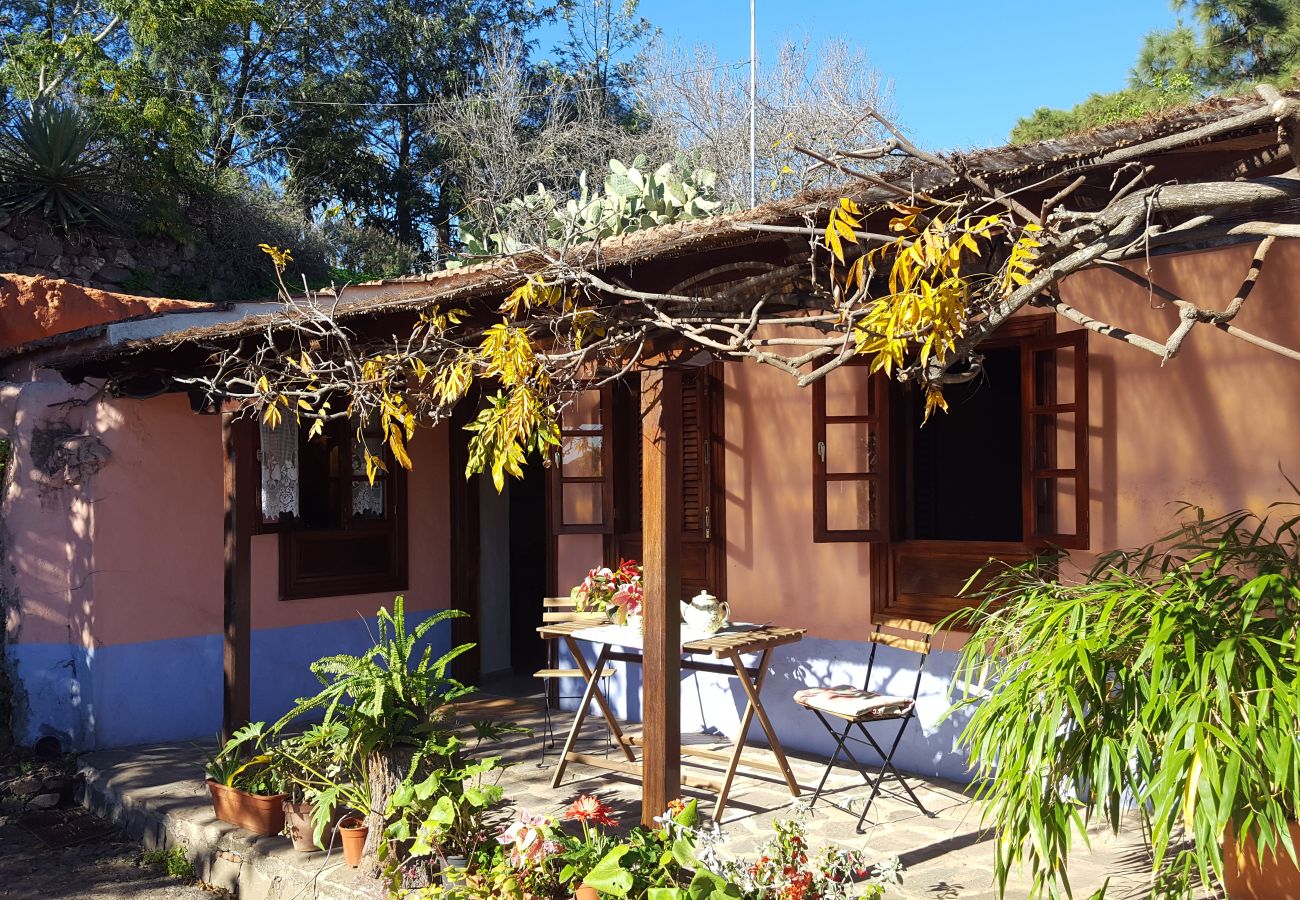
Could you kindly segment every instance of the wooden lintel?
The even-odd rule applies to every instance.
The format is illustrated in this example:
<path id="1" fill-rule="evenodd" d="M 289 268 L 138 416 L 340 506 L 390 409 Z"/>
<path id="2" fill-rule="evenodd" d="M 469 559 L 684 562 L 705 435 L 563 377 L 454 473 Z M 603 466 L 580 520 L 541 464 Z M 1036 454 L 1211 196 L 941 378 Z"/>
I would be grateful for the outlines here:
<path id="1" fill-rule="evenodd" d="M 681 600 L 680 575 L 681 485 L 681 414 L 682 380 L 679 370 L 655 369 L 643 372 L 641 390 L 643 475 L 642 479 L 643 560 L 645 593 L 643 680 L 644 761 L 642 824 L 650 828 L 672 800 L 681 798 L 680 689 L 681 657 L 679 604 Z"/>
<path id="2" fill-rule="evenodd" d="M 239 416 L 236 408 L 223 408 L 221 415 L 224 496 L 223 513 L 224 552 L 223 647 L 223 699 L 222 740 L 228 740 L 234 731 L 249 721 L 251 713 L 251 538 L 256 508 L 254 493 L 256 482 L 256 420 Z"/>

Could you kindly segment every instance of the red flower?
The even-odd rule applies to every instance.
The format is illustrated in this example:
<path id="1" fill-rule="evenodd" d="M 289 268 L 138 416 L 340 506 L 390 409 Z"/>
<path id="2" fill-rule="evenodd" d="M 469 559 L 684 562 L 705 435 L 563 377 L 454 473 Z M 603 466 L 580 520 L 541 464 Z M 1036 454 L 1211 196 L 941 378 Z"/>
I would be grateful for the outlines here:
<path id="1" fill-rule="evenodd" d="M 610 816 L 612 809 L 605 805 L 595 795 L 580 795 L 564 813 L 562 818 L 609 827 L 617 827 L 618 822 Z"/>

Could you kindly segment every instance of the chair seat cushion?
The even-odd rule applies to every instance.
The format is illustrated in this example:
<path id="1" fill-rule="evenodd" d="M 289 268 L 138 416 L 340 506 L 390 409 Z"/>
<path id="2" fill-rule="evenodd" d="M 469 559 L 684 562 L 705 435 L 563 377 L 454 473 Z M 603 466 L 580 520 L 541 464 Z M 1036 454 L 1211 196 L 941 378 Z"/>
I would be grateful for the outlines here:
<path id="1" fill-rule="evenodd" d="M 905 715 L 913 706 L 913 701 L 908 698 L 882 694 L 848 685 L 802 689 L 793 695 L 794 701 L 802 706 L 848 719 L 893 718 Z"/>

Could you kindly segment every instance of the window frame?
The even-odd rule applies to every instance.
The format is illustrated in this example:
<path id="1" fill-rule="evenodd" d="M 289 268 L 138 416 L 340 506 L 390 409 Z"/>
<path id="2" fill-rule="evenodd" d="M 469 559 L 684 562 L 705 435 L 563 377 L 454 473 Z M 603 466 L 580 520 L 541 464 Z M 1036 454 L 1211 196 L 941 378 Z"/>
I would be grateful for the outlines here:
<path id="1" fill-rule="evenodd" d="M 407 478 L 405 470 L 397 464 L 387 449 L 383 451 L 386 466 L 385 517 L 377 520 L 354 520 L 351 514 L 351 484 L 355 479 L 351 472 L 351 458 L 356 439 L 355 427 L 344 428 L 346 442 L 342 454 L 349 471 L 343 478 L 341 526 L 333 528 L 304 528 L 299 517 L 286 517 L 274 522 L 264 521 L 259 502 L 254 534 L 277 534 L 279 599 L 286 601 L 408 590 L 409 576 Z M 360 536 L 385 535 L 388 558 L 385 571 L 355 571 L 343 574 L 315 575 L 303 571 L 300 563 L 304 550 L 311 545 L 346 543 Z M 261 465 L 257 469 L 256 497 L 261 495 Z M 299 479 L 300 496 L 304 491 L 300 468 Z M 259 462 L 261 449 L 259 440 L 258 451 Z M 289 422 L 280 427 L 293 427 Z"/>
<path id="2" fill-rule="evenodd" d="M 828 415 L 825 378 L 819 379 L 812 385 L 813 536 L 814 543 L 854 542 L 887 543 L 891 537 L 892 504 L 888 388 L 889 380 L 876 372 L 868 375 L 868 388 L 873 394 L 871 406 L 872 412 L 865 415 Z M 828 425 L 866 424 L 874 427 L 877 437 L 877 471 L 873 473 L 832 473 L 828 471 Z M 829 527 L 827 495 L 831 482 L 864 481 L 876 484 L 880 518 L 878 527 L 866 529 L 833 529 Z M 849 360 L 840 368 L 863 368 L 870 364 L 866 360 Z"/>
<path id="3" fill-rule="evenodd" d="M 837 532 L 826 527 L 826 464 L 817 444 L 826 440 L 826 424 L 870 417 L 826 417 L 826 388 L 822 380 L 814 383 L 812 427 L 814 542 L 856 542 L 869 544 L 872 617 L 904 615 L 935 622 L 964 605 L 958 598 L 925 593 L 900 599 L 900 564 L 908 559 L 970 560 L 974 570 L 992 556 L 1015 564 L 1055 546 L 1064 549 L 1089 549 L 1089 510 L 1088 333 L 1085 328 L 1056 333 L 1054 315 L 1013 317 L 988 341 L 987 346 L 1016 346 L 1020 352 L 1021 374 L 1022 459 L 1021 474 L 1023 528 L 1021 541 L 951 540 L 922 540 L 897 537 L 899 485 L 898 480 L 909 477 L 905 466 L 895 470 L 891 463 L 891 418 L 889 380 L 879 372 L 872 376 L 876 418 L 880 419 L 882 491 L 882 522 L 879 528 Z M 1033 427 L 1035 415 L 1074 415 L 1074 465 L 1066 469 L 1038 467 Z M 1035 480 L 1048 478 L 1063 479 L 1074 479 L 1074 534 L 1040 530 L 1037 510 L 1033 503 Z M 1057 403 L 1054 391 L 1060 380 L 1049 379 L 1043 402 L 1038 402 L 1035 355 L 1065 349 L 1074 352 L 1072 403 Z M 1059 361 L 1054 361 L 1050 371 L 1057 373 Z"/>
<path id="4" fill-rule="evenodd" d="M 598 392 L 596 407 L 600 418 L 597 429 L 566 428 L 562 411 L 560 425 L 560 445 L 553 450 L 551 462 L 551 534 L 556 535 L 597 534 L 611 536 L 614 532 L 614 456 L 613 452 L 614 420 L 613 385 L 607 384 L 585 388 L 586 392 Z M 565 437 L 601 437 L 601 474 L 596 476 L 564 476 L 562 455 Z M 601 485 L 600 521 L 592 523 L 565 523 L 564 518 L 564 492 L 566 484 L 596 484 Z"/>

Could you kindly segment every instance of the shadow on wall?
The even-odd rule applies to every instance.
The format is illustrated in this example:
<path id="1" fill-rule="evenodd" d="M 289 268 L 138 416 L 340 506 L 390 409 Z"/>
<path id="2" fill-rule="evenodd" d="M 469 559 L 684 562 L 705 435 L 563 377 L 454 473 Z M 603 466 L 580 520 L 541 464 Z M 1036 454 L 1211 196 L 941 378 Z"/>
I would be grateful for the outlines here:
<path id="1" fill-rule="evenodd" d="M 813 714 L 794 703 L 792 694 L 808 686 L 863 685 L 870 646 L 867 642 L 808 639 L 775 650 L 762 693 L 763 704 L 784 748 L 828 759 L 835 746 L 832 740 Z M 963 713 L 944 719 L 950 704 L 948 693 L 958 658 L 956 652 L 932 651 L 927 661 L 919 690 L 917 719 L 909 723 L 893 762 L 903 771 L 963 783 L 970 781 L 966 755 L 956 747 L 958 738 L 967 718 Z M 736 679 L 714 674 L 693 672 L 682 674 L 681 717 L 683 732 L 735 737 L 747 698 Z M 916 677 L 917 655 L 881 646 L 869 688 L 882 693 L 910 696 Z M 615 714 L 621 721 L 641 721 L 641 667 L 613 662 L 616 673 L 609 681 L 608 695 Z M 756 719 L 748 732 L 748 743 L 764 745 L 767 739 Z M 563 694 L 581 694 L 581 682 L 573 681 L 564 685 Z M 879 763 L 867 747 L 862 754 L 854 751 L 867 766 Z M 895 723 L 881 723 L 879 730 L 892 740 Z M 562 706 L 575 711 L 578 700 L 570 700 Z M 745 659 L 747 664 L 757 663 L 757 656 Z"/>
<path id="2" fill-rule="evenodd" d="M 88 387 L 75 388 L 61 382 L 37 381 L 0 386 L 0 434 L 12 449 L 3 473 L 3 566 L 0 577 L 5 628 L 5 662 L 12 692 L 12 724 L 14 739 L 24 745 L 49 736 L 66 749 L 91 746 L 96 726 L 91 673 L 99 663 L 94 644 L 94 608 L 91 582 L 95 568 L 91 545 L 98 473 L 110 463 L 109 436 L 117 424 L 111 417 L 102 417 Z"/>

